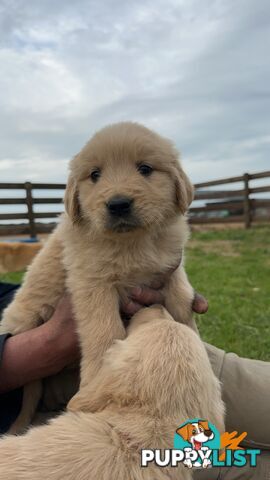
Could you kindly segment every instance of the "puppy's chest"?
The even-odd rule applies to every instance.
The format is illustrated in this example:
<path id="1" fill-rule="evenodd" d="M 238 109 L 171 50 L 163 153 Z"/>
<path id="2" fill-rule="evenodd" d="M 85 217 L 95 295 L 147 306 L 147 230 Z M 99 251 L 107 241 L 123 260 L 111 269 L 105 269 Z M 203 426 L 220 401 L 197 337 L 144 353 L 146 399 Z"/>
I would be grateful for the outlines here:
<path id="1" fill-rule="evenodd" d="M 166 248 L 151 242 L 146 242 L 142 245 L 116 245 L 114 246 L 90 245 L 86 248 L 80 250 L 80 256 L 73 256 L 68 258 L 69 270 L 73 270 L 80 271 L 81 277 L 87 279 L 90 283 L 115 285 L 119 289 L 132 287 L 139 284 L 149 284 L 156 279 L 178 264 L 181 254 L 181 247 L 177 244 L 167 242 Z M 68 257 L 68 251 L 66 257 Z"/>

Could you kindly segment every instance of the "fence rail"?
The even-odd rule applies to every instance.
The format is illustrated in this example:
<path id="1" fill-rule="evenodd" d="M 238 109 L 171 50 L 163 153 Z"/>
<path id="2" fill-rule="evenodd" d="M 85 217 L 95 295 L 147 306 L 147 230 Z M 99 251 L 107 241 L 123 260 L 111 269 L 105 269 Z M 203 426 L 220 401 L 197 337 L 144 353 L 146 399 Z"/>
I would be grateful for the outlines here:
<path id="1" fill-rule="evenodd" d="M 194 201 L 210 201 L 201 206 L 192 206 L 189 211 L 190 219 L 190 223 L 194 224 L 235 223 L 243 223 L 247 229 L 255 222 L 266 221 L 270 221 L 270 199 L 265 198 L 261 199 L 256 196 L 259 194 L 270 192 L 270 186 L 266 185 L 255 187 L 250 185 L 250 182 L 263 179 L 270 177 L 270 171 L 265 171 L 252 174 L 246 173 L 241 176 L 232 177 L 206 182 L 199 183 L 195 185 L 195 197 Z M 229 184 L 229 185 L 242 183 L 242 188 L 226 190 L 212 190 L 208 188 Z M 219 200 L 214 203 L 213 200 Z"/>
<path id="2" fill-rule="evenodd" d="M 31 238 L 36 238 L 38 233 L 48 233 L 55 227 L 55 221 L 51 223 L 37 222 L 37 220 L 55 219 L 63 212 L 59 211 L 57 212 L 51 211 L 43 212 L 35 211 L 35 205 L 53 205 L 62 204 L 63 200 L 63 191 L 66 185 L 65 184 L 37 183 L 26 182 L 24 183 L 0 183 L 0 190 L 20 190 L 24 191 L 24 198 L 0 198 L 0 205 L 26 205 L 26 211 L 22 213 L 0 213 L 0 235 L 30 234 Z M 34 190 L 61 190 L 61 196 L 57 197 L 34 197 Z M 20 224 L 1 224 L 1 220 L 24 220 L 27 222 Z"/>
<path id="3" fill-rule="evenodd" d="M 258 195 L 270 192 L 270 185 L 251 187 L 250 182 L 270 177 L 270 170 L 251 174 L 247 173 L 241 176 L 220 179 L 196 184 L 194 201 L 189 211 L 190 224 L 243 223 L 247 229 L 255 222 L 270 221 L 270 198 L 258 198 Z M 18 198 L 14 195 L 10 198 L 0 198 L 0 205 L 11 206 L 26 205 L 26 212 L 20 212 L 0 213 L 0 235 L 30 234 L 31 238 L 36 238 L 37 234 L 50 232 L 55 227 L 55 219 L 63 212 L 48 211 L 44 212 L 36 211 L 36 205 L 61 205 L 65 183 L 36 183 L 26 182 L 24 183 L 0 183 L 0 190 L 21 190 L 25 193 L 23 198 Z M 61 194 L 57 197 L 34 196 L 34 191 L 41 191 L 59 190 Z M 210 189 L 222 185 L 231 185 L 235 183 L 242 183 L 241 187 L 235 190 L 231 188 L 226 190 Z M 24 220 L 24 223 L 16 224 L 6 224 L 2 223 L 10 220 Z M 54 220 L 50 223 L 42 221 L 49 219 Z"/>

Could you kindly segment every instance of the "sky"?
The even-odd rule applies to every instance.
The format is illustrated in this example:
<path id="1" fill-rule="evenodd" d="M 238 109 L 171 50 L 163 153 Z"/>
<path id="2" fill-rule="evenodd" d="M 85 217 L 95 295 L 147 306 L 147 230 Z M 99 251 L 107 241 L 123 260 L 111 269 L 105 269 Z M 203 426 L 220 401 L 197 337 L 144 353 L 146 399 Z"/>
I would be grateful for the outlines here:
<path id="1" fill-rule="evenodd" d="M 41 0 L 0 0 L 0 182 L 23 181 L 65 182 L 67 175 L 68 161 L 76 154 L 95 131 L 106 124 L 126 120 L 138 121 L 173 140 L 181 152 L 183 164 L 192 181 L 196 182 L 270 169 L 270 5 L 269 0 L 118 0 Z"/>

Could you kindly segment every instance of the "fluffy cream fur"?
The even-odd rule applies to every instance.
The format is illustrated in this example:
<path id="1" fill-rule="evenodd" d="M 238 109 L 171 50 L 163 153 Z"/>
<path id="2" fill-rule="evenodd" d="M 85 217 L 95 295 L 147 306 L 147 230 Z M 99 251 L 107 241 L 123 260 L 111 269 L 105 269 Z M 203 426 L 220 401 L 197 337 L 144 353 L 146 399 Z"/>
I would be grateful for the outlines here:
<path id="1" fill-rule="evenodd" d="M 222 432 L 224 431 L 223 416 L 224 415 L 219 383 L 213 373 L 203 344 L 196 333 L 185 325 L 177 324 L 163 307 L 153 307 L 142 310 L 134 316 L 126 340 L 117 340 L 106 353 L 100 370 L 88 391 L 88 412 L 68 412 L 54 420 L 48 425 L 30 429 L 26 435 L 8 437 L 0 441 L 0 480 L 138 480 L 191 480 L 192 472 L 182 465 L 176 468 L 159 468 L 152 464 L 145 468 L 140 468 L 140 452 L 142 448 L 172 448 L 174 433 L 179 425 L 188 419 L 197 417 L 209 420 Z"/>
<path id="2" fill-rule="evenodd" d="M 4 313 L 1 330 L 15 334 L 37 326 L 46 316 L 46 304 L 54 307 L 66 288 L 71 292 L 82 352 L 80 392 L 70 401 L 69 409 L 88 411 L 89 387 L 100 367 L 101 358 L 114 339 L 124 339 L 126 334 L 119 312 L 119 302 L 127 297 L 129 289 L 134 285 L 149 284 L 158 277 L 164 275 L 182 261 L 180 265 L 172 275 L 168 276 L 164 289 L 166 307 L 175 320 L 196 328 L 191 315 L 193 290 L 187 279 L 183 264 L 183 249 L 188 237 L 188 230 L 185 213 L 192 199 L 193 189 L 179 162 L 177 151 L 169 141 L 140 125 L 132 123 L 121 123 L 104 128 L 95 135 L 72 161 L 65 199 L 67 213 L 31 266 L 14 300 Z M 114 228 L 109 221 L 106 203 L 116 195 L 127 196 L 133 199 L 133 211 L 131 220 Z M 22 412 L 11 431 L 19 431 L 29 424 L 39 398 L 39 387 L 36 383 L 35 390 L 31 387 L 26 388 Z M 147 178 L 138 171 L 141 163 L 150 165 L 154 170 Z M 100 178 L 95 183 L 91 179 L 91 171 L 100 170 Z"/>

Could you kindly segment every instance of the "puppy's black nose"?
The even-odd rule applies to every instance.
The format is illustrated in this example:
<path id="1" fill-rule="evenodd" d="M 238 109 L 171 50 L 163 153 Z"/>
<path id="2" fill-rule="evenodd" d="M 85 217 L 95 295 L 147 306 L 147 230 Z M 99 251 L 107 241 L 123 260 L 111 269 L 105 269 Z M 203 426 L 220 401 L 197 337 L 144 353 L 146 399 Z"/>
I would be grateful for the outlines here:
<path id="1" fill-rule="evenodd" d="M 204 434 L 208 437 L 210 437 L 211 436 L 213 432 L 210 430 L 204 430 Z"/>
<path id="2" fill-rule="evenodd" d="M 133 199 L 126 197 L 118 196 L 116 196 L 112 198 L 107 202 L 107 208 L 110 214 L 114 216 L 124 216 L 129 214 L 131 210 Z"/>

